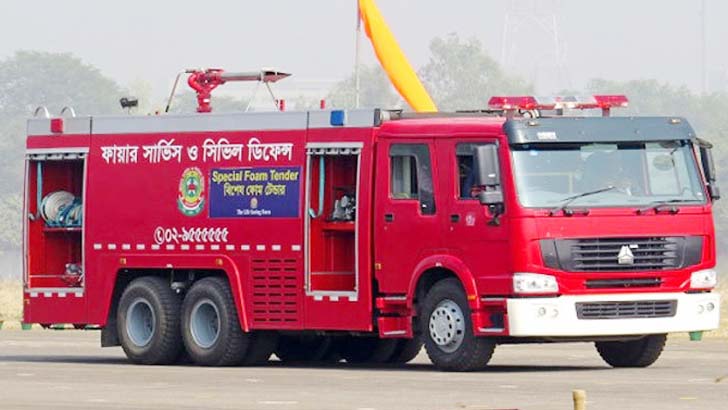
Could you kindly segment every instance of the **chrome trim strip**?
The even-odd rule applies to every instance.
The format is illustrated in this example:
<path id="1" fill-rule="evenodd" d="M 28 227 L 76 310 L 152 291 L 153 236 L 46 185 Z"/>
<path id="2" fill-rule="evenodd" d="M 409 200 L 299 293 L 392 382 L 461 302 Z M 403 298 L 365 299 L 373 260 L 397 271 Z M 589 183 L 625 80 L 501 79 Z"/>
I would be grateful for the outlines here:
<path id="1" fill-rule="evenodd" d="M 78 154 L 89 153 L 89 147 L 63 147 L 61 148 L 34 148 L 26 149 L 26 155 L 47 154 L 57 154 L 61 153 Z"/>
<path id="2" fill-rule="evenodd" d="M 479 328 L 478 331 L 482 333 L 500 333 L 504 331 L 506 329 L 502 328 Z"/>
<path id="3" fill-rule="evenodd" d="M 42 287 L 38 288 L 29 288 L 25 289 L 25 293 L 35 292 L 40 293 L 51 293 L 55 292 L 76 293 L 85 291 L 83 288 L 74 288 L 62 287 L 64 288 L 56 287 Z"/>
<path id="4" fill-rule="evenodd" d="M 306 146 L 307 151 L 314 149 L 331 148 L 346 148 L 353 149 L 359 148 L 359 149 L 363 148 L 364 144 L 363 142 L 308 142 Z"/>

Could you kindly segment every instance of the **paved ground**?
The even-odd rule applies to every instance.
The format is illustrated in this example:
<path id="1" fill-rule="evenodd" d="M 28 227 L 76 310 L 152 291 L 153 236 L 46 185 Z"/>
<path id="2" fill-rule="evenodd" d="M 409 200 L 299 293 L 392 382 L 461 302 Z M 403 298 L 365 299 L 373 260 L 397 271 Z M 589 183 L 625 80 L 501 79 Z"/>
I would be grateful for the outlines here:
<path id="1" fill-rule="evenodd" d="M 580 388 L 588 391 L 588 409 L 694 409 L 715 410 L 728 408 L 728 379 L 716 383 L 717 378 L 728 374 L 728 339 L 710 340 L 698 343 L 672 339 L 658 363 L 649 369 L 616 370 L 605 367 L 590 344 L 500 346 L 496 352 L 490 370 L 478 373 L 456 374 L 434 371 L 423 353 L 410 365 L 391 368 L 354 367 L 343 364 L 330 367 L 288 367 L 276 362 L 257 368 L 201 368 L 189 366 L 157 367 L 128 365 L 120 348 L 102 349 L 98 347 L 98 333 L 91 331 L 4 331 L 0 332 L 0 409 L 305 409 L 398 409 L 572 409 L 571 389 Z"/>

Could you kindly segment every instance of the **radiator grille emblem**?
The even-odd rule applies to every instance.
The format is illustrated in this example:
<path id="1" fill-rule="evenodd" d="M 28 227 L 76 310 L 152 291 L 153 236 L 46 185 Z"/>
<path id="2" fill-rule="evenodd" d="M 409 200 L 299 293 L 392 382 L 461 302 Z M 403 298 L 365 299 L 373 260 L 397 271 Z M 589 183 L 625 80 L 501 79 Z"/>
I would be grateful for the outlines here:
<path id="1" fill-rule="evenodd" d="M 621 247 L 617 257 L 618 264 L 623 265 L 634 265 L 634 255 L 631 250 L 629 246 L 625 245 Z"/>

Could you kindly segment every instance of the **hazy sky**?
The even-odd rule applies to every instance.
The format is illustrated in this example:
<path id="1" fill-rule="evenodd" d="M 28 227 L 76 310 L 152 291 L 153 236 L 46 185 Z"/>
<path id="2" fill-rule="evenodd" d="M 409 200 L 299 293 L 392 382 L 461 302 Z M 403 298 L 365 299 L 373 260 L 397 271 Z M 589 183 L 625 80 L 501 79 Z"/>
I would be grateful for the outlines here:
<path id="1" fill-rule="evenodd" d="M 272 65 L 294 73 L 287 86 L 292 91 L 320 87 L 347 76 L 352 70 L 356 2 L 352 0 L 187 1 L 137 0 L 112 1 L 90 0 L 3 0 L 0 21 L 0 59 L 9 56 L 18 49 L 72 52 L 124 85 L 139 79 L 150 82 L 159 98 L 169 89 L 175 73 L 182 68 L 216 66 L 237 72 Z M 564 55 L 565 82 L 577 89 L 589 78 L 599 77 L 617 80 L 655 78 L 701 90 L 701 37 L 700 0 L 537 0 L 546 19 L 554 12 Z M 415 68 L 423 66 L 429 58 L 429 40 L 455 31 L 463 37 L 474 36 L 481 40 L 493 57 L 500 59 L 505 17 L 511 0 L 379 0 L 378 4 Z M 511 13 L 512 28 L 521 28 L 512 44 L 514 53 L 509 69 L 536 83 L 542 92 L 556 86 L 548 77 L 554 75 L 553 38 L 547 31 L 536 28 L 535 19 L 522 19 Z M 710 71 L 714 84 L 728 68 L 728 56 L 725 43 L 728 38 L 728 0 L 706 0 L 708 7 L 707 30 Z M 363 40 L 364 61 L 371 64 L 375 61 L 368 42 Z"/>

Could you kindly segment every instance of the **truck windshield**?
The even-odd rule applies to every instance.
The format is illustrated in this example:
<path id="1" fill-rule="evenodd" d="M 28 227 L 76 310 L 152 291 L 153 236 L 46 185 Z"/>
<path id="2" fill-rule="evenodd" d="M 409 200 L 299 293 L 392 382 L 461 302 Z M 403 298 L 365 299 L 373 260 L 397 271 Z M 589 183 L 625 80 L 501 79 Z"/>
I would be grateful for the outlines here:
<path id="1" fill-rule="evenodd" d="M 599 191 L 571 200 L 569 206 L 596 207 L 629 206 L 643 206 L 665 201 L 677 203 L 704 203 L 705 197 L 695 161 L 690 145 L 683 141 L 666 141 L 662 142 L 638 142 L 601 144 L 597 143 L 524 145 L 512 147 L 515 180 L 520 203 L 526 207 L 552 207 L 560 205 L 574 196 L 592 191 Z"/>

